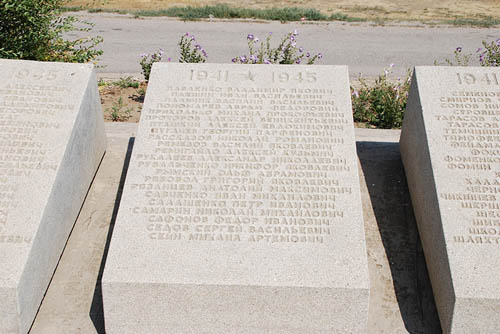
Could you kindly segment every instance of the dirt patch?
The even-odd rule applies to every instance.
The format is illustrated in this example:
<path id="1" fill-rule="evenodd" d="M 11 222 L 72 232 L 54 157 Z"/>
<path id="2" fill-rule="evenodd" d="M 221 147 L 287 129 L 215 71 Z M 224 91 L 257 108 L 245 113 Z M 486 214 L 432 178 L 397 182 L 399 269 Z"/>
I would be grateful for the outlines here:
<path id="1" fill-rule="evenodd" d="M 233 7 L 256 8 L 262 9 L 276 7 L 292 7 L 315 8 L 325 14 L 340 13 L 373 21 L 393 20 L 398 21 L 444 21 L 456 19 L 484 19 L 490 17 L 496 19 L 500 18 L 500 1 L 496 0 L 368 0 L 285 0 L 278 1 L 271 0 L 227 0 L 223 2 Z M 66 6 L 81 6 L 87 8 L 94 8 L 124 10 L 155 10 L 168 8 L 176 6 L 197 6 L 214 5 L 221 2 L 214 0 L 91 0 L 70 0 Z"/>
<path id="2" fill-rule="evenodd" d="M 138 87 L 119 87 L 113 82 L 100 82 L 99 89 L 101 99 L 101 103 L 105 121 L 109 121 L 130 122 L 135 123 L 139 122 L 142 107 L 144 100 L 144 96 L 147 86 L 145 82 L 138 83 Z"/>

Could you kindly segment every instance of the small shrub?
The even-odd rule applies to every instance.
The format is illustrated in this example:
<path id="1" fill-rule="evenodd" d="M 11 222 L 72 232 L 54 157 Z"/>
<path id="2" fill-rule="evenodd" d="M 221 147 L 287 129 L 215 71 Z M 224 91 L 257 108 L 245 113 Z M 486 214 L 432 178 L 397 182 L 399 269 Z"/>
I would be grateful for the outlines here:
<path id="1" fill-rule="evenodd" d="M 150 55 L 146 53 L 141 54 L 141 59 L 140 64 L 142 69 L 142 73 L 147 83 L 149 80 L 152 66 L 155 62 L 159 62 L 162 60 L 164 52 L 162 48 L 159 51 Z M 168 58 L 168 61 L 171 61 L 171 58 Z"/>
<path id="2" fill-rule="evenodd" d="M 130 114 L 132 110 L 132 108 L 126 108 L 128 107 L 124 104 L 122 96 L 121 98 L 120 96 L 116 103 L 115 101 L 113 104 L 111 108 L 106 109 L 107 112 L 109 112 L 111 117 L 112 121 L 118 121 L 127 120 L 130 116 Z"/>
<path id="3" fill-rule="evenodd" d="M 498 39 L 489 43 L 483 40 L 482 44 L 484 48 L 478 48 L 476 51 L 476 55 L 478 58 L 480 66 L 486 66 L 493 67 L 500 66 L 500 39 Z M 456 66 L 468 66 L 473 56 L 472 52 L 468 54 L 462 53 L 462 47 L 457 47 L 454 51 L 454 58 L 450 60 L 451 59 L 445 59 L 445 65 Z M 434 65 L 440 65 L 436 60 Z"/>
<path id="4" fill-rule="evenodd" d="M 491 66 L 496 67 L 500 66 L 500 39 L 495 40 L 490 43 L 483 41 L 482 42 L 484 49 L 478 48 L 476 52 L 478 55 L 481 66 Z"/>
<path id="5" fill-rule="evenodd" d="M 192 45 L 196 41 L 195 36 L 190 34 L 191 33 L 187 33 L 182 36 L 179 42 L 180 51 L 180 55 L 179 62 L 184 63 L 202 63 L 206 62 L 208 55 L 205 49 L 199 44 Z"/>
<path id="6" fill-rule="evenodd" d="M 139 88 L 139 82 L 135 81 L 134 80 L 131 76 L 127 76 L 129 77 L 123 77 L 112 83 L 116 86 L 120 88 L 128 88 L 130 87 L 135 88 Z"/>
<path id="7" fill-rule="evenodd" d="M 454 55 L 453 59 L 445 59 L 445 63 L 446 65 L 455 66 L 468 66 L 472 57 L 472 54 L 466 54 L 461 51 L 463 51 L 462 47 L 457 47 L 454 51 Z M 436 61 L 434 65 L 439 65 Z"/>
<path id="8" fill-rule="evenodd" d="M 86 62 L 94 60 L 103 53 L 95 48 L 102 42 L 102 37 L 82 38 L 71 41 L 63 39 L 63 34 L 70 31 L 91 31 L 91 24 L 81 21 L 74 17 L 60 17 L 64 0 L 1 0 L 0 5 L 0 58 L 24 59 L 45 61 Z M 86 28 L 78 28 L 76 24 L 83 24 Z"/>
<path id="9" fill-rule="evenodd" d="M 270 44 L 272 33 L 269 34 L 266 39 L 258 44 L 260 40 L 252 34 L 247 35 L 249 54 L 236 57 L 232 59 L 232 63 L 249 64 L 301 64 L 301 63 L 309 65 L 314 64 L 315 61 L 322 58 L 322 53 L 312 54 L 309 52 L 305 52 L 302 47 L 297 47 L 296 41 L 298 34 L 297 30 L 294 30 L 283 37 L 277 48 L 272 48 Z"/>
<path id="10" fill-rule="evenodd" d="M 384 71 L 375 81 L 374 85 L 368 85 L 365 80 L 359 77 L 359 81 L 361 85 L 360 89 L 356 90 L 351 87 L 352 97 L 353 115 L 355 122 L 363 122 L 381 128 L 397 128 L 401 127 L 404 111 L 406 107 L 411 75 L 410 70 L 404 81 L 399 80 L 394 83 L 389 80 L 390 69 Z M 390 68 L 394 66 L 391 64 Z"/>
<path id="11" fill-rule="evenodd" d="M 108 85 L 108 82 L 101 78 L 101 79 L 98 80 L 98 87 L 104 87 Z"/>

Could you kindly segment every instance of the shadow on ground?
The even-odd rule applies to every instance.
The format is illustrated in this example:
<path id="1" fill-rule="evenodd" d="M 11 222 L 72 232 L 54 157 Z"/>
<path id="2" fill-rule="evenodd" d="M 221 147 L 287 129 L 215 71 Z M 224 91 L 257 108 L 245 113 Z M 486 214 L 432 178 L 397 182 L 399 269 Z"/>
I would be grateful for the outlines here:
<path id="1" fill-rule="evenodd" d="M 131 137 L 128 144 L 127 151 L 122 170 L 118 190 L 115 199 L 115 204 L 112 215 L 109 230 L 103 255 L 97 279 L 90 311 L 89 315 L 96 329 L 97 333 L 101 334 L 105 334 L 105 322 L 103 308 L 103 300 L 102 295 L 101 282 L 104 270 L 115 223 L 122 195 L 124 185 L 129 165 L 134 144 L 135 138 Z"/>
<path id="2" fill-rule="evenodd" d="M 357 150 L 379 232 L 389 265 L 396 297 L 403 322 L 408 333 L 415 334 L 423 333 L 428 334 L 441 333 L 439 321 L 423 253 L 414 216 L 409 192 L 400 155 L 398 143 L 376 142 L 357 142 Z"/>

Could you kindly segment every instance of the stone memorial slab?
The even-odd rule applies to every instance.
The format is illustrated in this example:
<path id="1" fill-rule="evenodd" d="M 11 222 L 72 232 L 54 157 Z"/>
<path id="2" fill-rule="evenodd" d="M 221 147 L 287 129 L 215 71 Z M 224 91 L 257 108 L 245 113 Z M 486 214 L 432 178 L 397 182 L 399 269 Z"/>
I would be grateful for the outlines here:
<path id="1" fill-rule="evenodd" d="M 0 60 L 0 71 L 3 79 L 0 85 L 0 310 L 0 333 L 27 333 L 32 323 L 92 180 L 106 147 L 103 118 L 93 65 L 56 63 L 10 60 Z"/>
<path id="2" fill-rule="evenodd" d="M 153 69 L 102 280 L 103 306 L 107 333 L 366 333 L 369 294 L 369 282 L 347 66 L 299 66 L 156 63 Z"/>
<path id="3" fill-rule="evenodd" d="M 496 333 L 500 326 L 500 242 L 500 69 L 477 67 L 433 67 L 415 67 L 400 141 L 402 157 L 430 277 L 443 331 L 447 333 Z"/>

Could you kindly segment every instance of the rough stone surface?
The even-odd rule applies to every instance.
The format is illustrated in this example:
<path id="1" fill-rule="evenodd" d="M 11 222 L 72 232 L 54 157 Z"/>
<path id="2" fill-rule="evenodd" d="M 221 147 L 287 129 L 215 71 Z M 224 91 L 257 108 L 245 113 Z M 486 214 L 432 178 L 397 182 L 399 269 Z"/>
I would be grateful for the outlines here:
<path id="1" fill-rule="evenodd" d="M 0 60 L 0 71 L 4 80 L 0 85 L 0 298 L 0 333 L 25 333 L 29 330 L 78 214 L 93 177 L 104 153 L 106 143 L 103 119 L 94 71 L 92 65 L 33 62 L 29 61 Z"/>
<path id="2" fill-rule="evenodd" d="M 103 305 L 107 333 L 198 333 L 202 328 L 205 333 L 366 333 L 369 297 L 369 281 L 349 89 L 347 66 L 292 66 L 189 64 L 155 64 L 152 74 L 102 280 Z"/>
<path id="3" fill-rule="evenodd" d="M 368 322 L 369 333 L 413 333 L 440 334 L 441 330 L 428 277 L 399 152 L 399 130 L 388 130 L 355 128 L 355 135 L 360 166 L 358 170 L 360 181 L 370 281 L 370 300 Z M 137 123 L 105 122 L 108 147 L 85 201 L 29 334 L 105 333 L 101 288 L 101 276 L 106 257 L 109 242 L 112 232 L 137 128 Z"/>
<path id="4" fill-rule="evenodd" d="M 500 70 L 495 68 L 457 67 L 416 67 L 414 74 L 400 142 L 403 161 L 431 281 L 442 327 L 445 333 L 495 333 L 500 327 L 500 282 L 498 278 L 500 261 Z"/>

